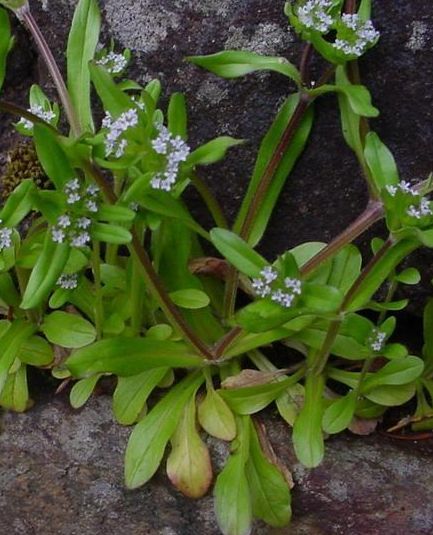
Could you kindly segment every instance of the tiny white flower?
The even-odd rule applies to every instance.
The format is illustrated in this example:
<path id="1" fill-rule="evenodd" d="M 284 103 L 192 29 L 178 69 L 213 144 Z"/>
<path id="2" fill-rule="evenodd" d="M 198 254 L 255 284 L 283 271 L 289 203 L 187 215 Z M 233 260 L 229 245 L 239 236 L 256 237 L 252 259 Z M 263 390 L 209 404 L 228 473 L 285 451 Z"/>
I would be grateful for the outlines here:
<path id="1" fill-rule="evenodd" d="M 432 215 L 432 210 L 431 210 L 429 201 L 427 198 L 423 197 L 421 200 L 419 209 L 422 216 L 425 216 Z"/>
<path id="2" fill-rule="evenodd" d="M 98 186 L 94 184 L 92 184 L 88 186 L 86 190 L 87 193 L 92 196 L 97 195 L 99 192 L 100 191 Z"/>
<path id="3" fill-rule="evenodd" d="M 94 213 L 98 212 L 98 208 L 97 204 L 94 200 L 90 199 L 86 201 L 86 206 L 89 211 L 93 213 Z"/>
<path id="4" fill-rule="evenodd" d="M 68 196 L 67 197 L 67 203 L 70 204 L 74 204 L 80 201 L 81 199 L 81 197 L 79 193 L 75 192 L 70 192 Z"/>
<path id="5" fill-rule="evenodd" d="M 76 191 L 80 189 L 80 182 L 78 178 L 76 178 L 69 180 L 65 185 L 64 190 L 67 194 L 68 193 L 71 191 Z"/>
<path id="6" fill-rule="evenodd" d="M 29 112 L 38 117 L 46 122 L 51 122 L 55 117 L 55 113 L 50 110 L 46 111 L 39 105 L 32 105 L 28 110 Z M 26 130 L 30 130 L 34 127 L 33 122 L 25 118 L 21 118 L 18 124 L 22 125 Z"/>
<path id="7" fill-rule="evenodd" d="M 122 72 L 125 68 L 127 64 L 126 58 L 121 54 L 117 54 L 113 52 L 109 52 L 108 54 L 96 62 L 99 65 L 106 67 L 107 71 L 112 74 L 118 74 Z"/>
<path id="8" fill-rule="evenodd" d="M 85 217 L 80 217 L 82 218 L 78 218 L 76 223 L 78 228 L 82 229 L 86 229 L 91 225 L 91 221 L 89 218 Z"/>
<path id="9" fill-rule="evenodd" d="M 421 212 L 413 205 L 409 206 L 409 207 L 406 212 L 407 214 L 408 215 L 417 219 L 420 219 L 421 217 Z"/>
<path id="10" fill-rule="evenodd" d="M 65 239 L 66 236 L 64 230 L 53 227 L 51 232 L 52 234 L 52 240 L 57 243 L 63 243 Z"/>
<path id="11" fill-rule="evenodd" d="M 289 278 L 285 278 L 284 283 L 287 289 L 288 289 L 292 290 L 293 294 L 300 295 L 301 293 L 301 287 L 302 283 L 299 279 Z"/>
<path id="12" fill-rule="evenodd" d="M 385 185 L 386 189 L 391 196 L 394 197 L 396 194 L 398 189 L 397 186 L 391 185 Z"/>
<path id="13" fill-rule="evenodd" d="M 71 244 L 72 246 L 77 247 L 82 247 L 86 245 L 86 244 L 90 242 L 90 237 L 89 233 L 84 231 L 72 237 Z"/>
<path id="14" fill-rule="evenodd" d="M 384 346 L 384 344 L 386 337 L 386 333 L 378 330 L 374 329 L 372 334 L 369 339 L 369 344 L 372 350 L 378 352 L 382 350 Z"/>
<path id="15" fill-rule="evenodd" d="M 271 266 L 267 266 L 262 269 L 260 273 L 261 275 L 264 279 L 267 284 L 269 284 L 277 279 L 278 275 L 278 274 L 275 269 Z"/>
<path id="16" fill-rule="evenodd" d="M 9 248 L 12 246 L 12 229 L 7 227 L 4 227 L 0 228 L 0 252 L 4 249 Z M 1 219 L 0 222 L 1 224 Z"/>
<path id="17" fill-rule="evenodd" d="M 65 214 L 65 215 L 60 216 L 57 221 L 57 225 L 62 228 L 66 228 L 70 226 L 71 224 L 71 220 L 69 216 Z"/>
<path id="18" fill-rule="evenodd" d="M 58 279 L 56 284 L 61 288 L 63 289 L 70 290 L 77 288 L 78 284 L 78 274 L 74 273 L 75 274 L 62 274 Z"/>

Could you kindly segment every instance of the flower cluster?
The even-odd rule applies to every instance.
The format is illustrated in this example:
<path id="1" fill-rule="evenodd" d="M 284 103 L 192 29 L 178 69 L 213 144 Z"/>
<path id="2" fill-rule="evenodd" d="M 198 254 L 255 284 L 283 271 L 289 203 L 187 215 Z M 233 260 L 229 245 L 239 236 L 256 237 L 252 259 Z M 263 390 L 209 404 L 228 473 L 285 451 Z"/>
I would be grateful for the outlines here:
<path id="1" fill-rule="evenodd" d="M 275 302 L 286 308 L 290 308 L 292 305 L 296 297 L 301 294 L 302 284 L 299 279 L 286 277 L 281 285 L 278 281 L 278 273 L 271 266 L 267 266 L 261 270 L 260 277 L 252 279 L 252 286 L 258 296 L 264 298 L 269 297 Z"/>
<path id="2" fill-rule="evenodd" d="M 110 52 L 97 61 L 96 64 L 105 67 L 109 73 L 114 75 L 119 74 L 124 70 L 127 64 L 127 59 L 121 54 L 117 54 L 113 52 Z"/>
<path id="3" fill-rule="evenodd" d="M 3 249 L 10 248 L 12 245 L 12 229 L 7 227 L 0 227 L 0 253 Z M 0 223 L 1 225 L 2 221 L 0 218 Z"/>
<path id="4" fill-rule="evenodd" d="M 76 289 L 78 285 L 78 275 L 77 273 L 69 274 L 65 274 L 63 273 L 58 279 L 56 285 L 63 289 L 70 290 Z"/>
<path id="5" fill-rule="evenodd" d="M 121 114 L 118 118 L 114 120 L 109 112 L 107 112 L 102 122 L 102 126 L 108 129 L 105 139 L 105 156 L 107 157 L 114 153 L 115 158 L 120 158 L 124 153 L 128 143 L 126 139 L 121 139 L 124 133 L 130 128 L 135 127 L 138 123 L 138 114 L 136 109 L 132 108 Z"/>
<path id="6" fill-rule="evenodd" d="M 384 343 L 386 339 L 387 335 L 386 333 L 377 329 L 373 329 L 372 333 L 369 338 L 367 342 L 369 346 L 373 351 L 378 352 L 382 350 L 384 346 Z"/>
<path id="7" fill-rule="evenodd" d="M 364 53 L 368 46 L 373 44 L 379 36 L 379 32 L 375 29 L 371 20 L 363 21 L 358 14 L 343 14 L 341 18 L 341 25 L 339 31 L 339 38 L 337 38 L 333 44 L 334 48 L 341 51 L 346 55 L 359 57 Z M 344 35 L 341 39 L 340 36 L 343 33 Z"/>
<path id="8" fill-rule="evenodd" d="M 45 110 L 39 105 L 33 105 L 28 110 L 29 112 L 43 120 L 48 123 L 52 121 L 56 117 L 55 113 L 51 110 Z M 22 125 L 26 130 L 32 130 L 33 126 L 33 122 L 23 117 L 18 123 L 18 125 Z"/>
<path id="9" fill-rule="evenodd" d="M 186 160 L 190 152 L 190 149 L 180 136 L 174 137 L 164 125 L 157 125 L 160 134 L 152 141 L 152 146 L 156 153 L 166 157 L 166 169 L 161 173 L 157 173 L 153 178 L 151 182 L 152 188 L 166 191 L 170 191 L 177 178 L 179 170 L 180 163 Z"/>
<path id="10" fill-rule="evenodd" d="M 407 215 L 414 218 L 419 219 L 426 216 L 433 215 L 433 212 L 430 206 L 430 201 L 425 197 L 420 196 L 420 195 L 416 188 L 412 186 L 409 182 L 405 181 L 400 181 L 400 183 L 396 185 L 387 185 L 386 188 L 387 191 L 391 197 L 395 197 L 398 191 L 404 194 L 409 195 L 415 199 L 418 198 L 418 202 L 410 205 L 407 209 L 406 212 Z"/>
<path id="11" fill-rule="evenodd" d="M 418 194 L 417 190 L 408 182 L 406 181 L 401 181 L 396 185 L 388 185 L 387 184 L 386 189 L 391 196 L 394 197 L 398 191 L 400 191 L 405 194 L 408 194 L 412 196 L 417 196 Z"/>
<path id="12" fill-rule="evenodd" d="M 57 243 L 67 242 L 73 247 L 82 247 L 86 245 L 90 242 L 90 237 L 89 230 L 92 222 L 91 215 L 98 212 L 98 201 L 97 197 L 99 190 L 98 186 L 92 185 L 87 187 L 83 187 L 79 180 L 76 178 L 67 182 L 64 189 L 66 200 L 69 210 L 58 218 L 57 223 L 51 230 L 52 240 Z"/>
<path id="13" fill-rule="evenodd" d="M 331 28 L 334 22 L 333 18 L 329 15 L 328 11 L 332 4 L 332 0 L 308 0 L 303 6 L 298 8 L 297 15 L 301 24 L 308 29 L 317 31 L 323 33 L 327 33 Z"/>

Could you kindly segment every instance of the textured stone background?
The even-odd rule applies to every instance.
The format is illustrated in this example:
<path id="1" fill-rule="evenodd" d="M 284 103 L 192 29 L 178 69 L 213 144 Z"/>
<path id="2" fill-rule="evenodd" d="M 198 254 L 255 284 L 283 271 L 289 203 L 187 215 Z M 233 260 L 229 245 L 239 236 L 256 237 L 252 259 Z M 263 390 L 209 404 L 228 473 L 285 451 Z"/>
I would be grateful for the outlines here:
<path id="1" fill-rule="evenodd" d="M 52 400 L 51 392 L 27 415 L 5 415 L 0 440 L 0 533 L 51 535 L 119 533 L 171 535 L 216 534 L 211 497 L 197 503 L 186 500 L 169 487 L 162 473 L 144 489 L 127 493 L 122 486 L 122 454 L 128 431 L 112 423 L 108 398 L 97 398 L 81 412 L 73 412 L 64 399 Z M 107 0 L 102 3 L 104 22 L 103 44 L 113 35 L 119 46 L 132 48 L 135 57 L 129 74 L 143 82 L 159 76 L 167 92 L 185 91 L 190 107 L 192 145 L 225 133 L 250 140 L 248 144 L 233 151 L 224 163 L 207 169 L 203 175 L 233 219 L 253 166 L 253 155 L 281 100 L 294 88 L 277 74 L 251 75 L 241 80 L 224 81 L 183 62 L 185 55 L 211 53 L 226 48 L 241 48 L 286 56 L 297 63 L 301 50 L 282 12 L 283 2 L 256 0 Z M 344 436 L 329 440 L 327 462 L 317 470 L 307 472 L 294 463 L 286 427 L 271 419 L 270 434 L 277 449 L 292 464 L 297 485 L 294 492 L 294 524 L 282 533 L 307 534 L 429 534 L 433 532 L 431 445 L 393 443 L 377 434 L 367 439 Z M 361 73 L 382 113 L 372 124 L 395 154 L 404 179 L 423 178 L 432 170 L 433 11 L 430 0 L 374 0 L 375 21 L 382 34 L 380 45 L 361 60 Z M 303 240 L 330 240 L 365 207 L 366 191 L 352 154 L 343 143 L 333 97 L 325 97 L 317 106 L 317 121 L 308 147 L 288 182 L 261 248 L 271 257 Z M 38 81 L 49 90 L 50 82 L 25 31 L 17 27 L 17 47 L 12 54 L 4 97 L 25 104 L 28 85 Z M 32 8 L 60 62 L 74 2 L 49 0 L 46 7 L 34 0 Z M 15 141 L 7 132 L 8 118 L 0 116 L 0 154 Z M 274 533 L 269 529 L 258 525 L 256 534 Z M 191 195 L 192 206 L 198 211 L 197 199 Z M 216 462 L 222 455 L 214 446 Z M 422 253 L 424 263 L 432 262 Z"/>

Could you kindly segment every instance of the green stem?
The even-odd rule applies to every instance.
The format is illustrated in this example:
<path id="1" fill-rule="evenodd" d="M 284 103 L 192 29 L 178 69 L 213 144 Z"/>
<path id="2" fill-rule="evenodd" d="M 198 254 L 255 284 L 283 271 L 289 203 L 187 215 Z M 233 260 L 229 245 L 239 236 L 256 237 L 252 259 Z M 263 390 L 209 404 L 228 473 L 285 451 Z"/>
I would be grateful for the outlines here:
<path id="1" fill-rule="evenodd" d="M 190 180 L 203 200 L 218 227 L 227 229 L 229 225 L 228 224 L 227 220 L 220 204 L 210 189 L 204 181 L 198 176 L 196 172 L 192 172 L 190 176 Z"/>
<path id="2" fill-rule="evenodd" d="M 131 281 L 131 285 L 130 289 L 131 293 L 131 307 L 132 311 L 131 320 L 131 328 L 134 336 L 138 336 L 141 331 L 143 320 L 143 299 L 144 291 L 142 287 L 142 281 L 136 261 L 132 263 Z M 143 241 L 143 229 L 138 227 L 137 232 L 140 240 Z"/>
<path id="3" fill-rule="evenodd" d="M 104 315 L 102 293 L 100 266 L 100 244 L 98 240 L 93 240 L 92 253 L 92 267 L 94 282 L 94 304 L 95 324 L 98 340 L 102 338 L 103 332 Z"/>
<path id="4" fill-rule="evenodd" d="M 44 37 L 31 13 L 27 4 L 16 11 L 16 15 L 24 24 L 31 33 L 42 56 L 52 77 L 70 125 L 73 135 L 77 137 L 81 134 L 81 130 L 79 122 L 68 93 L 65 83 L 51 51 Z"/>

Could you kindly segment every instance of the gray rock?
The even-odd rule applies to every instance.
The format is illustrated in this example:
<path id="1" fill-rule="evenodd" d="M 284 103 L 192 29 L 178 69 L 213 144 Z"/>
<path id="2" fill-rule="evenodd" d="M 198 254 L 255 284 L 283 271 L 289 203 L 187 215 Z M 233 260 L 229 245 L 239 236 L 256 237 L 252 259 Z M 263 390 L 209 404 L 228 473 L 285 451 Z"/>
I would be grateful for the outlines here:
<path id="1" fill-rule="evenodd" d="M 77 411 L 71 409 L 66 398 L 46 396 L 27 414 L 6 413 L 3 417 L 0 439 L 0 533 L 19 535 L 102 535 L 108 533 L 120 533 L 154 535 L 217 535 L 219 531 L 215 522 L 212 496 L 196 501 L 185 498 L 171 486 L 162 468 L 146 486 L 131 492 L 123 487 L 123 455 L 129 431 L 113 422 L 110 397 L 105 396 L 93 397 L 84 409 Z M 262 416 L 276 452 L 292 470 L 295 483 L 293 494 L 293 520 L 290 528 L 274 530 L 258 522 L 253 533 L 257 535 L 277 533 L 303 534 L 356 535 L 389 533 L 427 535 L 433 531 L 433 452 L 431 443 L 412 444 L 395 442 L 378 434 L 368 437 L 340 436 L 328 440 L 325 463 L 313 470 L 307 470 L 297 462 L 290 444 L 290 431 L 270 410 Z M 214 466 L 219 470 L 228 450 L 220 442 L 210 440 Z"/>

